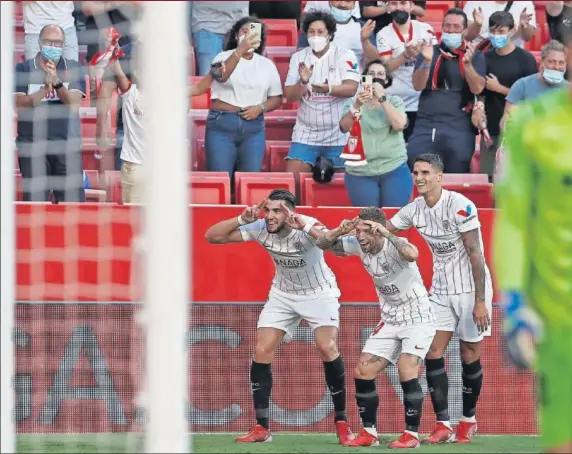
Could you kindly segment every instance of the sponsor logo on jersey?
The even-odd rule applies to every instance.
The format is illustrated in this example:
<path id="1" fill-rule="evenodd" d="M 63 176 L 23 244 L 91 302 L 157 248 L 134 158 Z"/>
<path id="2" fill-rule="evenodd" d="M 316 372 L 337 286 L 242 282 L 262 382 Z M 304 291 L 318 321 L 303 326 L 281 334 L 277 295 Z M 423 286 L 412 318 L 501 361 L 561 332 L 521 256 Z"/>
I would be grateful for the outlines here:
<path id="1" fill-rule="evenodd" d="M 384 295 L 390 295 L 388 296 L 399 294 L 400 292 L 399 288 L 396 285 L 392 284 L 391 285 L 387 285 L 381 286 L 378 287 L 380 292 Z"/>
<path id="2" fill-rule="evenodd" d="M 472 212 L 473 211 L 471 206 L 469 205 L 468 204 L 465 210 L 459 210 L 457 213 L 457 215 L 467 218 L 471 216 Z"/>
<path id="3" fill-rule="evenodd" d="M 351 71 L 357 71 L 358 66 L 357 62 L 347 61 L 346 62 L 349 67 Z"/>
<path id="4" fill-rule="evenodd" d="M 441 242 L 439 243 L 429 242 L 429 244 L 433 251 L 437 254 L 448 254 L 457 250 L 456 245 L 452 242 Z"/>
<path id="5" fill-rule="evenodd" d="M 282 259 L 274 258 L 274 260 L 277 266 L 280 266 L 284 268 L 301 268 L 306 266 L 307 264 L 304 259 Z"/>

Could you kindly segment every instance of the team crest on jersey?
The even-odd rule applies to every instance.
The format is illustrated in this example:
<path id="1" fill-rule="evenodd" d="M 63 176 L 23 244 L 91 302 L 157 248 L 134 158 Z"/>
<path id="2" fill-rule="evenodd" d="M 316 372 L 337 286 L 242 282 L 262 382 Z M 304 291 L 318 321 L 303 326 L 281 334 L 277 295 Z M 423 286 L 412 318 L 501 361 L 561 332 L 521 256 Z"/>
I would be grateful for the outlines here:
<path id="1" fill-rule="evenodd" d="M 293 242 L 293 246 L 296 250 L 300 251 L 305 250 L 304 246 L 302 242 L 295 242 L 294 244 Z"/>
<path id="2" fill-rule="evenodd" d="M 382 263 L 381 258 L 378 258 L 378 268 L 381 269 L 384 274 L 389 274 L 391 270 L 389 263 L 385 262 Z"/>
<path id="3" fill-rule="evenodd" d="M 330 73 L 335 72 L 336 69 L 335 66 L 334 67 L 333 65 L 329 67 L 329 71 Z"/>
<path id="4" fill-rule="evenodd" d="M 443 227 L 443 229 L 446 231 L 451 229 L 450 221 L 448 220 L 444 220 L 442 221 Z"/>

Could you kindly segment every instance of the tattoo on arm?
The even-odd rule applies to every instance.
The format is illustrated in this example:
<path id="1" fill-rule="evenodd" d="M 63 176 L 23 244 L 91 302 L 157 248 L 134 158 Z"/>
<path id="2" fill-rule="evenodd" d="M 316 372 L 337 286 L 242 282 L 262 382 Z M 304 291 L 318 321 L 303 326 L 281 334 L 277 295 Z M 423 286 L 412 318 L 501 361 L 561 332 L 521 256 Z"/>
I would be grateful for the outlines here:
<path id="1" fill-rule="evenodd" d="M 346 255 L 344 249 L 342 241 L 339 239 L 337 239 L 332 242 L 327 240 L 327 243 L 323 244 L 322 245 L 318 244 L 318 247 L 322 249 L 332 253 L 339 256 L 344 256 Z M 319 244 L 319 239 L 318 242 Z"/>
<path id="2" fill-rule="evenodd" d="M 479 228 L 461 233 L 465 249 L 469 257 L 475 285 L 475 295 L 476 299 L 485 300 L 485 282 L 486 278 L 484 257 L 481 248 L 479 238 Z"/>
<path id="3" fill-rule="evenodd" d="M 397 250 L 401 256 L 407 260 L 416 259 L 416 251 L 412 247 L 409 242 L 402 238 L 396 236 L 391 234 L 386 238 Z"/>
<path id="4" fill-rule="evenodd" d="M 319 248 L 323 250 L 327 250 L 331 252 L 343 252 L 343 246 L 338 234 L 337 233 L 336 229 L 325 232 L 317 240 L 316 244 Z"/>

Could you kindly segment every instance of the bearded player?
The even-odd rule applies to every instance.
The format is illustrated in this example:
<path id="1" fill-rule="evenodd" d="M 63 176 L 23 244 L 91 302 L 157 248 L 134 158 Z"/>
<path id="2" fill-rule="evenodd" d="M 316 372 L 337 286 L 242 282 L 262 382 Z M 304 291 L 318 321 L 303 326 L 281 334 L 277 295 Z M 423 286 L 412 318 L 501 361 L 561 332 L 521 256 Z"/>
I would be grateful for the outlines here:
<path id="1" fill-rule="evenodd" d="M 286 333 L 291 338 L 301 319 L 305 319 L 313 330 L 318 353 L 324 364 L 325 378 L 334 404 L 336 432 L 340 443 L 344 444 L 354 438 L 347 423 L 346 408 L 346 395 L 344 363 L 338 349 L 337 342 L 339 323 L 339 291 L 335 276 L 324 260 L 323 251 L 315 245 L 324 226 L 315 219 L 304 215 L 291 216 L 296 204 L 295 195 L 285 190 L 279 189 L 271 192 L 268 197 L 256 206 L 246 208 L 240 216 L 217 223 L 206 232 L 206 239 L 212 244 L 222 244 L 255 241 L 264 247 L 271 256 L 276 266 L 276 272 L 267 302 L 261 312 L 258 321 L 255 351 L 250 371 L 251 384 L 257 423 L 249 433 L 236 439 L 237 442 L 268 442 L 272 440 L 269 428 L 269 403 L 272 385 L 271 363 L 277 349 Z M 265 219 L 258 219 L 261 212 Z"/>
<path id="2" fill-rule="evenodd" d="M 319 246 L 336 254 L 344 256 L 357 255 L 374 282 L 381 306 L 381 320 L 365 344 L 354 372 L 356 399 L 363 425 L 362 429 L 356 439 L 349 441 L 348 446 L 379 446 L 376 423 L 379 400 L 375 382 L 376 376 L 390 364 L 397 364 L 400 381 L 404 395 L 405 431 L 399 439 L 389 444 L 388 448 L 416 448 L 420 445 L 418 433 L 423 403 L 423 392 L 418 379 L 420 365 L 428 351 L 435 335 L 435 315 L 416 263 L 418 252 L 416 247 L 403 238 L 396 237 L 386 229 L 386 217 L 383 211 L 376 207 L 363 208 L 358 217 L 352 221 L 345 221 L 336 229 L 325 232 L 324 237 L 317 242 Z M 356 236 L 343 236 L 354 230 Z"/>
<path id="3" fill-rule="evenodd" d="M 393 233 L 415 227 L 432 249 L 434 269 L 430 298 L 433 303 L 436 315 L 436 334 L 425 361 L 427 381 L 437 421 L 436 427 L 430 436 L 422 442 L 430 444 L 454 441 L 458 443 L 470 443 L 477 430 L 476 407 L 482 385 L 483 375 L 480 359 L 483 336 L 490 336 L 490 329 L 492 310 L 492 281 L 484 259 L 483 244 L 477 210 L 474 204 L 462 194 L 442 188 L 443 164 L 439 155 L 427 153 L 419 156 L 415 159 L 413 174 L 420 196 L 399 211 L 387 224 L 387 229 Z M 448 409 L 448 379 L 443 355 L 455 331 L 460 339 L 460 353 L 462 364 L 462 419 L 453 432 Z"/>
<path id="4" fill-rule="evenodd" d="M 504 159 L 495 188 L 499 210 L 496 219 L 494 239 L 495 264 L 500 285 L 505 295 L 505 315 L 503 325 L 509 356 L 516 365 L 522 368 L 536 368 L 541 378 L 540 417 L 544 451 L 552 453 L 572 453 L 572 426 L 569 415 L 572 404 L 572 145 L 572 85 L 519 106 L 511 115 L 504 138 Z M 568 76 L 572 80 L 572 35 L 568 39 Z M 539 344 L 536 356 L 535 341 Z"/>

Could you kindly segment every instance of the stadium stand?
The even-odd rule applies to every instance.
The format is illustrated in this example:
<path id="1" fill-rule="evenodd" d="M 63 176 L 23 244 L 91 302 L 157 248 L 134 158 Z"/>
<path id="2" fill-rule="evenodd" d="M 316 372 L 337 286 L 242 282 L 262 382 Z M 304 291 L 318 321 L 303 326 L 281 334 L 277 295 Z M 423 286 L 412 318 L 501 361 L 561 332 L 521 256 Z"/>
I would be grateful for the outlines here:
<path id="1" fill-rule="evenodd" d="M 293 174 L 288 172 L 254 173 L 246 172 L 235 172 L 235 185 L 236 203 L 244 205 L 252 205 L 257 203 L 268 195 L 269 192 L 275 189 L 282 188 L 286 189 L 293 193 L 297 192 Z"/>

